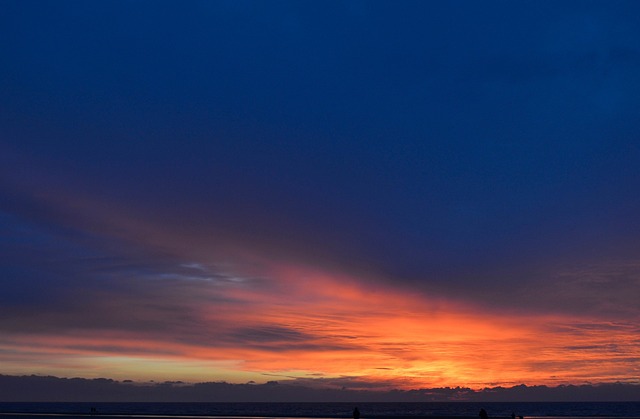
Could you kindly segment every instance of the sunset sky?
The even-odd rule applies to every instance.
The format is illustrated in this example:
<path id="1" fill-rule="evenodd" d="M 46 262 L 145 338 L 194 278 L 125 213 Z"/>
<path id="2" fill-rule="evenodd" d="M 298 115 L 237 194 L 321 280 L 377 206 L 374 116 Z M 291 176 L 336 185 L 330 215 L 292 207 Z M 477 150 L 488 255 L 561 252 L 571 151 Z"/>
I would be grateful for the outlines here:
<path id="1" fill-rule="evenodd" d="M 640 382 L 640 1 L 57 1 L 3 0 L 0 15 L 0 374 L 195 382 L 263 383 L 271 380 L 358 389 L 509 386 Z"/>

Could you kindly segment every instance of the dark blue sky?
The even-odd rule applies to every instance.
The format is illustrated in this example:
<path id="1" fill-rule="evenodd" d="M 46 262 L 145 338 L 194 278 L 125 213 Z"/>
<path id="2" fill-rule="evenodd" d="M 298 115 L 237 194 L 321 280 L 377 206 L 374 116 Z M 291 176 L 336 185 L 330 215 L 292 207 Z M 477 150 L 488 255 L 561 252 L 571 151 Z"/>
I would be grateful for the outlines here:
<path id="1" fill-rule="evenodd" d="M 141 275 L 188 263 L 210 263 L 218 273 L 246 263 L 247 253 L 259 259 L 301 263 L 368 277 L 374 282 L 464 300 L 483 299 L 514 311 L 585 313 L 639 320 L 640 252 L 640 3 L 629 1 L 378 2 L 374 1 L 173 2 L 161 1 L 3 1 L 0 22 L 0 275 L 6 300 L 20 307 L 38 307 L 45 297 L 80 287 L 107 287 L 86 279 L 99 272 Z M 209 262 L 196 252 L 187 260 L 188 246 L 201 249 L 210 245 Z"/>
<path id="2" fill-rule="evenodd" d="M 206 218 L 211 227 L 282 243 L 284 253 L 304 241 L 313 251 L 365 264 L 406 279 L 465 278 L 515 265 L 527 270 L 542 259 L 637 257 L 640 198 L 639 83 L 640 57 L 637 6 L 632 2 L 491 2 L 487 3 L 285 2 L 195 2 L 184 5 L 168 2 L 6 2 L 2 25 L 2 132 L 6 170 L 35 183 L 56 181 L 112 200 L 154 210 L 161 219 Z M 50 179 L 49 172 L 60 174 L 61 180 Z"/>

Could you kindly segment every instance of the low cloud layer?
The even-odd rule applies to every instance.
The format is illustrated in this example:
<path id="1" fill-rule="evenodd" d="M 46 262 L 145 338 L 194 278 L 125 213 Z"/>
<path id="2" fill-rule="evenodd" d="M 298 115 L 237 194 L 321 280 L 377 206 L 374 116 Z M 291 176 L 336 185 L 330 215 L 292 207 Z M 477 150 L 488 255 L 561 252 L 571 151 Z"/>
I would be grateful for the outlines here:
<path id="1" fill-rule="evenodd" d="M 187 384 L 179 382 L 147 383 L 124 382 L 101 378 L 88 380 L 77 378 L 69 379 L 50 376 L 12 376 L 0 375 L 0 390 L 3 395 L 2 403 L 13 402 L 207 402 L 284 402 L 294 400 L 298 402 L 443 402 L 447 401 L 466 402 L 513 402 L 544 401 L 548 402 L 595 401 L 632 401 L 639 402 L 638 385 L 618 384 L 546 387 L 548 386 L 530 386 L 496 387 L 477 390 L 462 387 L 421 389 L 398 391 L 359 388 L 358 382 L 346 378 L 338 380 L 307 380 L 301 383 L 271 381 L 265 384 L 231 384 L 223 382 L 214 382 Z M 11 412 L 12 406 L 7 404 L 2 412 Z M 30 409 L 52 408 L 49 406 L 31 406 Z M 113 406 L 105 406 L 104 409 L 118 409 Z M 105 411 L 100 413 L 131 413 Z M 24 412 L 25 407 L 20 405 L 20 412 Z"/>

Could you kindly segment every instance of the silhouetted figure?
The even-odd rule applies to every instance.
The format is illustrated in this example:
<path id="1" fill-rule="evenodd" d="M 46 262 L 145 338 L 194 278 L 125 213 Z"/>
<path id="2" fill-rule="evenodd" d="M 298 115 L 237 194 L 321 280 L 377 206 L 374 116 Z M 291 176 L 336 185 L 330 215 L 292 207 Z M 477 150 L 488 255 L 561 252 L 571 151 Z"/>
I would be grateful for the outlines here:
<path id="1" fill-rule="evenodd" d="M 357 406 L 353 411 L 353 419 L 360 419 L 360 412 Z"/>
<path id="2" fill-rule="evenodd" d="M 516 416 L 514 412 L 512 412 L 511 417 L 511 419 L 516 419 Z"/>
<path id="3" fill-rule="evenodd" d="M 480 419 L 488 419 L 488 415 L 485 409 L 481 408 L 479 414 Z"/>

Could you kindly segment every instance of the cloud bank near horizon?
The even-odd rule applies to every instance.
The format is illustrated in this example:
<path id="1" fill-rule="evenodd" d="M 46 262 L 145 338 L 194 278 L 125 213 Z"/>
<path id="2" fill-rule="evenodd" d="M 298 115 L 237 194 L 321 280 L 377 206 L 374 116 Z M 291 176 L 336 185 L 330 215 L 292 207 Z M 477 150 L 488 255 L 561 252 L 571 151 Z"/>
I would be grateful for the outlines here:
<path id="1" fill-rule="evenodd" d="M 518 385 L 510 387 L 495 387 L 476 390 L 463 387 L 452 388 L 448 387 L 388 391 L 374 388 L 361 388 L 357 382 L 353 382 L 346 378 L 338 380 L 299 383 L 295 380 L 271 381 L 264 384 L 233 384 L 222 382 L 209 382 L 189 384 L 179 382 L 139 383 L 128 381 L 122 382 L 104 378 L 89 379 L 75 378 L 61 378 L 50 376 L 12 376 L 0 375 L 0 389 L 3 395 L 3 402 L 128 402 L 286 402 L 293 400 L 300 402 L 482 402 L 576 402 L 584 401 L 617 402 L 639 402 L 638 384 L 623 384 L 619 383 L 576 386 L 572 385 L 551 387 Z"/>

